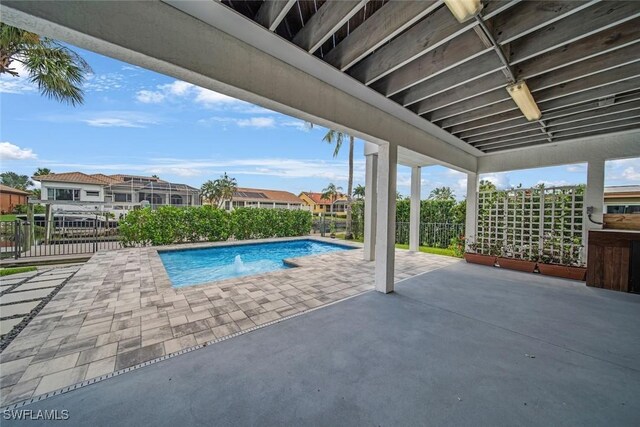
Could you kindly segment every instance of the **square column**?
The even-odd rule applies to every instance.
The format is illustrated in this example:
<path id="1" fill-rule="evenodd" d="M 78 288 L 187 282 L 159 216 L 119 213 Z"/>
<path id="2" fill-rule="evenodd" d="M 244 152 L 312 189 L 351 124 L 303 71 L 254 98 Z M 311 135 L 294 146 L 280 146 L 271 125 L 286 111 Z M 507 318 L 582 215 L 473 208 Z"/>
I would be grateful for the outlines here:
<path id="1" fill-rule="evenodd" d="M 379 146 L 378 156 L 377 185 L 377 207 L 375 253 L 375 287 L 377 291 L 385 293 L 393 292 L 394 288 L 395 239 L 396 231 L 396 191 L 397 169 L 397 146 L 389 144 Z"/>
<path id="2" fill-rule="evenodd" d="M 588 234 L 589 230 L 602 229 L 604 201 L 605 161 L 601 159 L 588 161 L 587 170 L 587 183 L 584 197 L 583 230 L 584 260 L 586 260 L 588 241 Z M 587 210 L 593 209 L 590 220 Z"/>
<path id="3" fill-rule="evenodd" d="M 469 172 L 467 175 L 467 185 L 466 206 L 465 229 L 465 237 L 467 241 L 465 243 L 465 249 L 468 249 L 468 243 L 476 241 L 477 228 L 478 198 L 479 176 L 477 173 Z"/>
<path id="4" fill-rule="evenodd" d="M 369 261 L 375 260 L 376 221 L 377 189 L 377 180 L 378 158 L 377 153 L 365 154 L 366 163 L 365 180 L 364 226 L 364 260 Z"/>
<path id="5" fill-rule="evenodd" d="M 410 221 L 409 244 L 409 250 L 415 252 L 419 251 L 420 237 L 420 227 L 421 189 L 421 167 L 414 166 L 411 170 L 411 187 L 410 210 Z"/>

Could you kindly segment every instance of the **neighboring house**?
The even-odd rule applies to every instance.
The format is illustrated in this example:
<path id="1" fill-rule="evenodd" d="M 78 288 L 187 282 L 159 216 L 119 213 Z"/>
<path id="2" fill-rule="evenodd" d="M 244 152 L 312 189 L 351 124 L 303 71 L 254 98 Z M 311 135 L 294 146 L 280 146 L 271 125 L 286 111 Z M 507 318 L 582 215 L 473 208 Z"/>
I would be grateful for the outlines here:
<path id="1" fill-rule="evenodd" d="M 231 210 L 240 207 L 275 208 L 295 210 L 299 210 L 304 207 L 304 203 L 292 193 L 286 191 L 262 189 L 248 188 L 237 188 L 231 203 L 225 201 L 225 210 Z"/>
<path id="2" fill-rule="evenodd" d="M 172 183 L 153 177 L 119 174 L 115 175 L 95 174 L 87 174 L 80 172 L 70 172 L 31 177 L 41 183 L 41 200 L 46 201 L 52 205 L 54 211 L 99 211 L 110 212 L 118 216 L 138 206 L 148 206 L 155 207 L 163 205 L 184 206 L 200 205 L 199 190 L 184 184 Z"/>
<path id="3" fill-rule="evenodd" d="M 27 200 L 30 193 L 25 191 L 14 188 L 1 184 L 0 185 L 0 213 L 4 214 L 13 212 L 16 206 L 21 205 L 27 204 Z"/>
<path id="4" fill-rule="evenodd" d="M 609 186 L 604 188 L 604 204 L 605 208 L 604 212 L 610 214 L 627 214 L 631 213 L 640 214 L 640 185 L 629 185 L 627 186 Z"/>
<path id="5" fill-rule="evenodd" d="M 322 193 L 308 192 L 302 192 L 299 197 L 310 209 L 313 214 L 334 214 L 337 216 L 342 216 L 346 215 L 346 206 L 347 200 L 345 196 L 341 195 L 334 201 L 322 198 Z"/>

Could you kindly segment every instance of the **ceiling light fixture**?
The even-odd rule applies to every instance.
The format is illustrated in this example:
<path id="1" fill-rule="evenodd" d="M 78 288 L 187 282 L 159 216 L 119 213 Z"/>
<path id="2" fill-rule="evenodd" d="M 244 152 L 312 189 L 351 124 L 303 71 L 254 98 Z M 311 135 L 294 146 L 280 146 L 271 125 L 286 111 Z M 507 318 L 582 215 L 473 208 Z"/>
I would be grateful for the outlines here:
<path id="1" fill-rule="evenodd" d="M 455 17 L 460 23 L 464 22 L 470 19 L 475 16 L 482 10 L 483 6 L 480 0 L 444 0 L 444 2 L 448 8 Z"/>
<path id="2" fill-rule="evenodd" d="M 520 81 L 506 87 L 507 91 L 517 105 L 528 121 L 535 121 L 541 119 L 541 113 L 525 81 Z"/>

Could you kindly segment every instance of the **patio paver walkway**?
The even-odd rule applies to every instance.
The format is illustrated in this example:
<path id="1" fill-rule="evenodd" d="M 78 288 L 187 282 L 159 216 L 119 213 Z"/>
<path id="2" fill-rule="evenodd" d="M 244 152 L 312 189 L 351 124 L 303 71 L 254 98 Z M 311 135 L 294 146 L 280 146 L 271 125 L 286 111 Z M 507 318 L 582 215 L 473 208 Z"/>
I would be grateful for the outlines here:
<path id="1" fill-rule="evenodd" d="M 53 391 L 78 382 L 103 375 L 190 347 L 217 339 L 373 289 L 374 263 L 362 261 L 363 253 L 358 244 L 358 249 L 295 259 L 296 268 L 182 288 L 172 287 L 155 248 L 135 248 L 99 253 L 93 256 L 0 356 L 1 394 L 3 405 Z M 399 250 L 396 256 L 396 281 L 460 262 L 453 258 Z M 216 246 L 216 244 L 180 245 L 180 247 Z"/>

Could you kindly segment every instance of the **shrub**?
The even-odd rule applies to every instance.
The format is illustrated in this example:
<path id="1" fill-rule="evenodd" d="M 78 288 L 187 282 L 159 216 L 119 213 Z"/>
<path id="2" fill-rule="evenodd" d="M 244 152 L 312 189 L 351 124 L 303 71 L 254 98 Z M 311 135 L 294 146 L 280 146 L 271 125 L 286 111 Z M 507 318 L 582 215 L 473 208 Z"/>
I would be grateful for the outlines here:
<path id="1" fill-rule="evenodd" d="M 311 228 L 311 213 L 306 211 L 296 211 L 281 209 L 238 208 L 230 213 L 211 206 L 205 206 L 181 208 L 170 206 L 163 206 L 154 211 L 148 208 L 133 211 L 120 221 L 119 226 L 123 246 L 146 245 L 164 245 L 176 243 L 206 241 L 223 241 L 232 236 L 239 240 L 257 238 L 300 236 L 308 234 Z"/>

